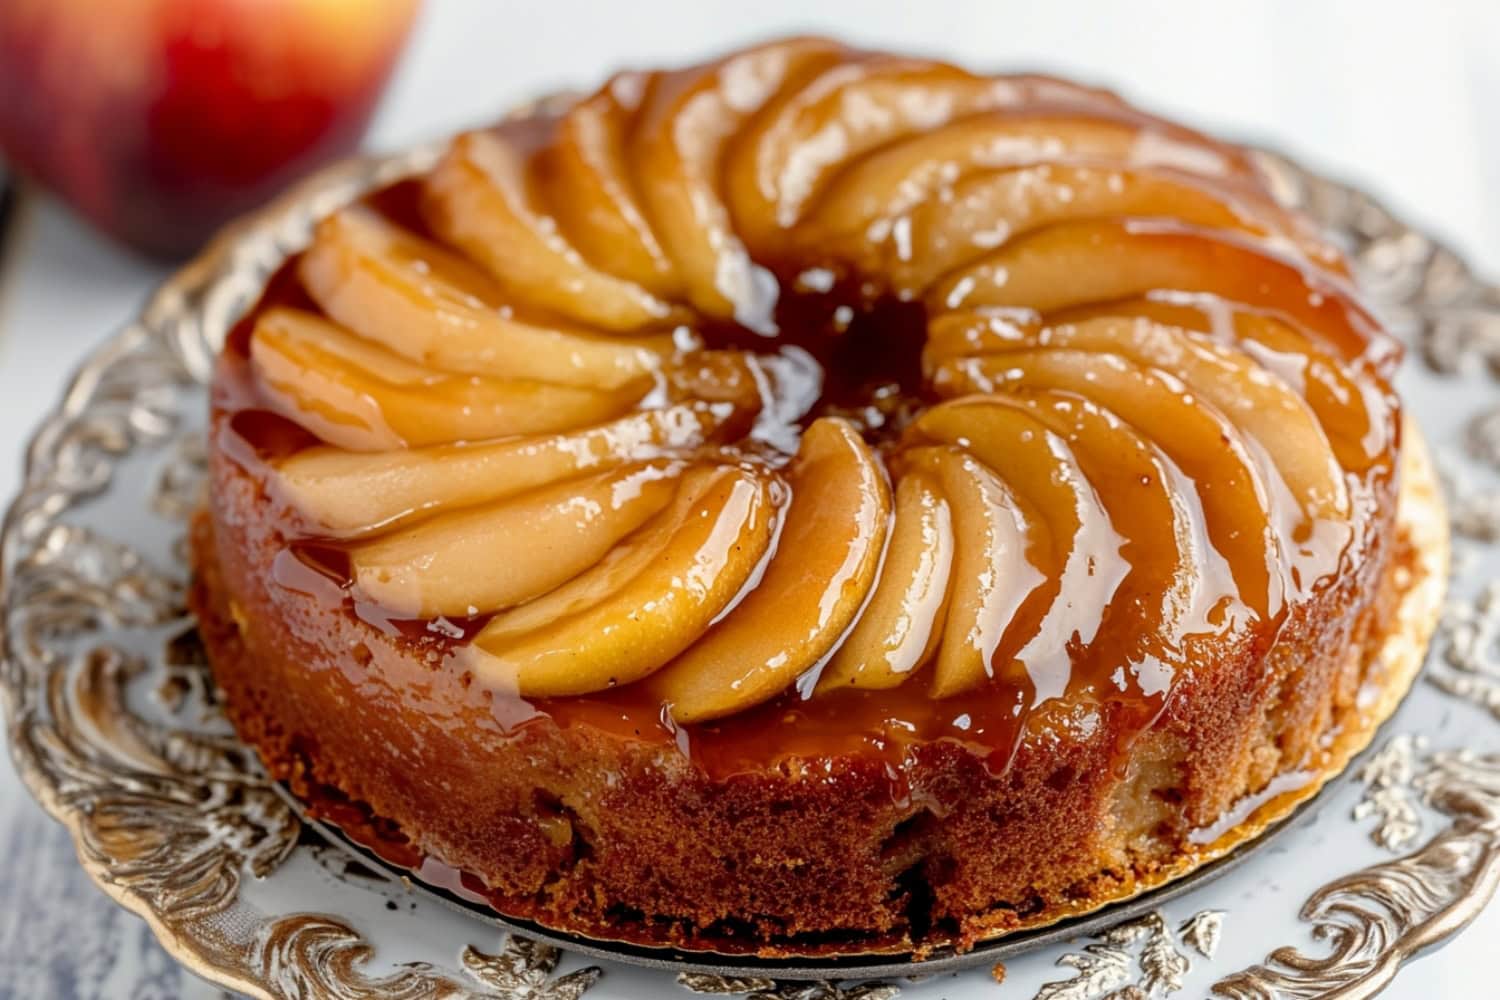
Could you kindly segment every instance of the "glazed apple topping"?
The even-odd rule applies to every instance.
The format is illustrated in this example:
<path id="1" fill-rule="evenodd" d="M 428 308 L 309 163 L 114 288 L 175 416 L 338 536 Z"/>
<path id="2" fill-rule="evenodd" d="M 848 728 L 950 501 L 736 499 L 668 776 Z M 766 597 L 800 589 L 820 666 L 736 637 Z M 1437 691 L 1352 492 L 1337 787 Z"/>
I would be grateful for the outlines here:
<path id="1" fill-rule="evenodd" d="M 319 440 L 272 457 L 274 497 L 295 512 L 302 536 L 344 552 L 350 596 L 408 618 L 474 620 L 451 660 L 486 689 L 531 699 L 598 696 L 625 687 L 661 705 L 675 725 L 711 725 L 763 705 L 890 697 L 1002 707 L 1016 717 L 1067 693 L 1159 701 L 1216 644 L 1274 624 L 1365 546 L 1373 486 L 1392 476 L 1398 412 L 1387 382 L 1397 352 L 1353 295 L 1342 257 L 1275 200 L 1252 155 L 1135 111 L 1109 95 L 1040 77 L 983 77 L 944 65 L 796 38 L 681 71 L 624 74 L 567 109 L 460 136 L 399 212 L 375 197 L 325 218 L 294 267 L 300 296 L 261 307 L 247 323 L 246 354 L 258 401 Z"/>
<path id="2" fill-rule="evenodd" d="M 476 675 L 487 683 L 526 696 L 583 694 L 630 683 L 652 674 L 689 648 L 745 586 L 771 544 L 774 486 L 759 470 L 733 467 L 699 470 L 698 480 L 649 532 L 616 550 L 617 559 L 571 581 L 566 603 L 570 613 L 537 621 L 529 630 L 500 615 L 478 635 L 469 654 Z"/>
<path id="3" fill-rule="evenodd" d="M 863 606 L 880 565 L 890 513 L 888 486 L 869 448 L 844 420 L 816 420 L 802 437 L 801 447 L 785 475 L 789 496 L 775 550 L 754 588 L 717 624 L 654 677 L 652 682 L 678 722 L 689 722 L 728 715 L 767 700 L 803 675 L 833 648 Z"/>

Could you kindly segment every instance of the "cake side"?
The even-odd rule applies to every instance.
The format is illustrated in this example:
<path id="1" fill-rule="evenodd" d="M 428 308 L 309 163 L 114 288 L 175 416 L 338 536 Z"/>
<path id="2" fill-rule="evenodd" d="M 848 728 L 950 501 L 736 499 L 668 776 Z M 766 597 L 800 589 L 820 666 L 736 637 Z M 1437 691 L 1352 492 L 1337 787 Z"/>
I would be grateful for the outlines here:
<path id="1" fill-rule="evenodd" d="M 497 910 L 585 936 L 733 952 L 790 954 L 963 945 L 1088 910 L 1185 871 L 1210 856 L 1192 837 L 1288 772 L 1318 783 L 1331 733 L 1369 731 L 1357 708 L 1362 687 L 1409 680 L 1381 677 L 1377 656 L 1394 609 L 1413 584 L 1414 554 L 1393 524 L 1381 558 L 1338 590 L 1300 607 L 1272 647 L 1243 649 L 1183 683 L 1163 717 L 1123 752 L 1115 744 L 1122 732 L 1106 714 L 1069 732 L 1060 725 L 1023 742 L 1009 771 L 996 776 L 971 749 L 947 740 L 913 748 L 898 782 L 873 758 L 774 759 L 759 771 L 711 778 L 671 745 L 542 720 L 508 731 L 484 691 L 426 659 L 423 643 L 393 638 L 341 608 L 309 603 L 272 584 L 281 538 L 263 487 L 240 466 L 219 456 L 212 461 L 219 507 L 196 524 L 194 608 L 231 718 L 274 775 L 311 803 L 343 803 L 374 819 L 383 851 L 410 866 L 429 856 L 480 879 Z"/>

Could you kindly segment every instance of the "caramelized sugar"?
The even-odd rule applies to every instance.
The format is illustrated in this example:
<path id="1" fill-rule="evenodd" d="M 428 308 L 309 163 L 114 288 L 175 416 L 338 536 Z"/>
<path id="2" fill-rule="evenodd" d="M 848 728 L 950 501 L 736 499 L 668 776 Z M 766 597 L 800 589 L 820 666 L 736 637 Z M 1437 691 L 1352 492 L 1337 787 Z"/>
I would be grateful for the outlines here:
<path id="1" fill-rule="evenodd" d="M 430 619 L 400 617 L 378 604 L 360 599 L 352 592 L 348 553 L 342 546 L 322 541 L 296 541 L 280 552 L 273 563 L 271 579 L 280 588 L 327 605 L 335 606 L 391 638 L 465 643 L 471 640 L 489 620 L 490 615 L 446 616 Z"/>
<path id="2" fill-rule="evenodd" d="M 262 395 L 250 369 L 250 343 L 257 319 L 268 309 L 279 306 L 311 310 L 317 309 L 298 277 L 297 270 L 300 255 L 294 255 L 278 267 L 269 280 L 255 306 L 233 326 L 227 335 L 220 361 L 218 377 L 214 380 L 212 400 L 215 410 L 229 414 L 218 434 L 217 445 L 242 467 L 263 472 L 280 460 L 319 443 L 319 438 L 291 418 L 270 408 L 270 402 Z"/>
<path id="3" fill-rule="evenodd" d="M 893 441 L 918 411 L 936 400 L 924 384 L 921 360 L 926 337 L 927 318 L 925 304 L 878 292 L 856 279 L 836 277 L 830 269 L 814 268 L 805 272 L 781 274 L 774 335 L 762 334 L 732 322 L 704 321 L 695 326 L 706 348 L 779 358 L 792 362 L 780 368 L 800 381 L 783 389 L 786 397 L 808 400 L 805 412 L 787 414 L 790 428 L 802 429 L 819 417 L 834 416 L 851 421 L 871 444 Z M 795 434 L 777 434 L 774 439 L 796 441 Z M 809 280 L 827 291 L 806 290 Z"/>

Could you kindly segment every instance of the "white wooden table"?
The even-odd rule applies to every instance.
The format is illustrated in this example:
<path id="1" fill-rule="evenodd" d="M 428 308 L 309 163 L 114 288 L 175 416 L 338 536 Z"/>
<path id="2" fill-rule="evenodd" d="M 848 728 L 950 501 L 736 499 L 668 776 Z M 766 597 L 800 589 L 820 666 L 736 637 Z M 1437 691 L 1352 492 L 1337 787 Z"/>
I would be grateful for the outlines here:
<path id="1" fill-rule="evenodd" d="M 1115 87 L 1140 103 L 1215 132 L 1274 145 L 1330 173 L 1355 181 L 1454 244 L 1489 275 L 1500 267 L 1500 2 L 1333 2 L 940 3 L 875 0 L 844 4 L 791 0 L 589 3 L 584 0 L 428 0 L 429 7 L 371 136 L 372 146 L 387 148 L 485 119 L 510 104 L 558 86 L 588 86 L 614 67 L 678 62 L 757 38 L 803 30 L 835 33 L 855 41 L 937 53 L 978 67 L 1046 69 Z M 6 763 L 0 768 L 0 996 L 72 998 L 216 997 L 220 992 L 181 972 L 151 940 L 145 926 L 96 894 L 74 862 L 66 837 L 28 797 Z M 0 498 L 15 489 L 25 437 L 82 353 L 130 315 L 164 271 L 101 242 L 49 198 L 26 195 L 0 262 Z M 1497 996 L 1494 943 L 1500 935 L 1499 904 L 1452 944 L 1405 972 L 1387 994 L 1400 998 Z"/>

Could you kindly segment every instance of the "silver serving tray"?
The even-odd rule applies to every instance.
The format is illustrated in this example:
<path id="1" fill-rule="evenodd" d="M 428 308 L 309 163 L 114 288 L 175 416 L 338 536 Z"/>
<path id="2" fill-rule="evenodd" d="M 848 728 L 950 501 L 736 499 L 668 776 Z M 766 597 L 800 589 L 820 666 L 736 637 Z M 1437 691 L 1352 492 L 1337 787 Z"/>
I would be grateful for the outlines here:
<path id="1" fill-rule="evenodd" d="M 1500 425 L 1494 379 L 1500 371 L 1500 290 L 1478 282 L 1454 253 L 1397 220 L 1370 198 L 1266 153 L 1260 156 L 1282 200 L 1311 214 L 1344 246 L 1386 320 L 1413 348 L 1400 388 L 1426 432 L 1448 481 L 1455 545 L 1452 597 L 1422 678 L 1366 757 L 1274 831 L 1190 877 L 1089 917 L 1004 939 L 966 956 L 941 955 L 925 963 L 717 961 L 566 938 L 453 905 L 303 820 L 222 720 L 183 599 L 187 576 L 182 537 L 202 488 L 207 381 L 219 343 L 277 265 L 307 242 L 313 221 L 365 190 L 427 166 L 435 151 L 422 149 L 389 158 L 350 162 L 325 173 L 232 230 L 158 291 L 141 315 L 90 355 L 31 443 L 24 482 L 0 533 L 0 625 L 9 744 L 25 784 L 73 836 L 82 866 L 106 893 L 147 920 L 168 951 L 201 976 L 256 997 L 605 999 L 691 992 L 772 1000 L 956 1000 L 992 996 L 1002 976 L 1005 996 L 1057 1000 L 1212 994 L 1225 997 L 1365 997 L 1386 986 L 1403 962 L 1460 930 L 1491 897 L 1500 874 L 1500 609 Z"/>

